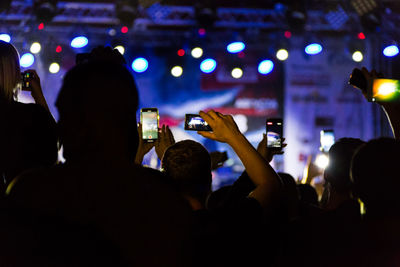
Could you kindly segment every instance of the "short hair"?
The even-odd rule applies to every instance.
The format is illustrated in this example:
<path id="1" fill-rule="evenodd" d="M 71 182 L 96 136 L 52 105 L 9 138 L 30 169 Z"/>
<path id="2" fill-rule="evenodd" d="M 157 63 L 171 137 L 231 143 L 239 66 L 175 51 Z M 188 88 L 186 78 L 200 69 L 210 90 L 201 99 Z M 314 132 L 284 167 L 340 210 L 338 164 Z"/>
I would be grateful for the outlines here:
<path id="1" fill-rule="evenodd" d="M 365 204 L 368 212 L 368 208 L 372 206 L 379 207 L 386 210 L 391 209 L 393 213 L 398 213 L 400 210 L 393 210 L 392 207 L 400 208 L 400 201 L 399 197 L 400 189 L 400 169 L 399 165 L 400 153 L 400 141 L 389 138 L 379 138 L 368 142 L 357 151 L 353 158 L 351 166 L 351 178 L 354 183 L 354 188 L 357 194 Z"/>
<path id="2" fill-rule="evenodd" d="M 127 148 L 128 156 L 133 159 L 138 147 L 138 137 L 136 119 L 136 113 L 138 105 L 138 94 L 136 85 L 133 76 L 125 66 L 121 64 L 109 61 L 94 60 L 87 63 L 78 65 L 71 69 L 64 77 L 63 84 L 57 99 L 56 103 L 59 113 L 59 126 L 61 142 L 64 142 L 64 155 L 70 154 L 71 146 L 77 145 L 72 143 L 67 144 L 66 140 L 72 129 L 91 127 L 83 123 L 84 118 L 88 118 L 93 125 L 101 126 L 111 133 L 116 130 L 123 135 Z M 101 132 L 102 136 L 108 135 L 106 132 Z M 108 142 L 113 142 L 116 140 L 104 140 Z"/>
<path id="3" fill-rule="evenodd" d="M 211 159 L 208 152 L 200 143 L 190 140 L 185 140 L 176 143 L 168 148 L 165 152 L 162 161 L 162 166 L 165 173 L 174 181 L 181 193 L 186 194 L 199 200 L 203 203 L 205 203 L 207 197 L 211 190 L 212 177 L 211 172 Z"/>
<path id="4" fill-rule="evenodd" d="M 351 191 L 352 183 L 350 179 L 350 171 L 351 161 L 354 154 L 359 147 L 365 143 L 365 142 L 359 139 L 353 138 L 341 138 L 330 148 L 329 153 L 329 164 L 325 170 L 326 173 L 325 178 L 330 184 L 333 189 L 340 193 Z"/>
<path id="5" fill-rule="evenodd" d="M 10 102 L 15 98 L 19 87 L 21 83 L 21 77 L 19 59 L 19 55 L 16 49 L 13 45 L 3 41 L 0 41 L 0 96 L 7 101 Z"/>
<path id="6" fill-rule="evenodd" d="M 95 109 L 102 112 L 103 119 L 109 119 L 115 122 L 119 122 L 121 118 L 136 118 L 136 112 L 138 105 L 138 94 L 136 85 L 133 76 L 124 65 L 105 61 L 92 61 L 88 63 L 78 65 L 71 69 L 65 76 L 63 81 L 63 85 L 56 101 L 56 105 L 61 115 L 68 115 L 78 113 L 79 115 L 85 110 Z"/>

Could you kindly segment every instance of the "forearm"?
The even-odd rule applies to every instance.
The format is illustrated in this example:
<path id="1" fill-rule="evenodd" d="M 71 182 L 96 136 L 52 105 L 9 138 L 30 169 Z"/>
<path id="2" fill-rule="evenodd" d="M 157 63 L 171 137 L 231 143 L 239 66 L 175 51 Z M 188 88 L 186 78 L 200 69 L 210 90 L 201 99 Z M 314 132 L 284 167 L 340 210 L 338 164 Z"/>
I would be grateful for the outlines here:
<path id="1" fill-rule="evenodd" d="M 43 94 L 38 95 L 34 94 L 32 94 L 33 97 L 35 101 L 35 103 L 43 107 L 49 112 L 50 112 L 50 111 L 45 98 Z"/>
<path id="2" fill-rule="evenodd" d="M 392 129 L 393 134 L 395 139 L 400 139 L 400 105 L 386 104 L 384 105 L 382 105 L 384 111 L 387 117 Z"/>
<path id="3" fill-rule="evenodd" d="M 241 160 L 251 180 L 257 188 L 252 192 L 252 196 L 258 200 L 262 206 L 268 205 L 271 198 L 279 189 L 280 185 L 279 178 L 275 171 L 269 164 L 256 150 L 241 133 L 231 142 L 228 143 L 234 150 Z"/>
<path id="4" fill-rule="evenodd" d="M 142 153 L 138 151 L 135 157 L 135 164 L 142 165 L 143 160 L 144 156 L 143 153 Z"/>

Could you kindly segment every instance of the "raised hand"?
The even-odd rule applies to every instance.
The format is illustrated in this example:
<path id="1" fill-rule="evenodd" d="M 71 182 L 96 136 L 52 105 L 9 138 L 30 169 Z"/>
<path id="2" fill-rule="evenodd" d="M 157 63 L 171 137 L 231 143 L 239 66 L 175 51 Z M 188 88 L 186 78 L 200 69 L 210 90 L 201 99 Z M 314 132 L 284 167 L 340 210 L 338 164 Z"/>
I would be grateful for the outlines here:
<path id="1" fill-rule="evenodd" d="M 223 152 L 215 151 L 210 153 L 211 163 L 211 170 L 215 170 L 222 166 L 223 166 L 224 162 L 228 159 L 226 150 L 225 152 Z"/>
<path id="2" fill-rule="evenodd" d="M 285 138 L 282 138 L 282 148 L 280 149 L 270 149 L 267 147 L 268 141 L 268 139 L 267 134 L 263 134 L 263 138 L 259 144 L 258 145 L 257 150 L 263 158 L 270 162 L 272 161 L 274 155 L 282 154 L 284 153 L 283 148 L 287 146 L 287 145 L 285 142 L 284 144 Z"/>
<path id="3" fill-rule="evenodd" d="M 143 160 L 143 157 L 151 150 L 154 145 L 154 143 L 148 143 L 143 140 L 142 130 L 142 126 L 141 123 L 138 123 L 138 124 L 139 144 L 137 153 L 135 159 L 135 163 L 137 164 L 141 164 Z"/>
<path id="4" fill-rule="evenodd" d="M 200 111 L 199 114 L 211 127 L 214 131 L 210 132 L 201 131 L 197 132 L 204 137 L 215 140 L 221 142 L 230 144 L 236 137 L 241 135 L 240 131 L 236 124 L 231 115 L 224 115 L 220 113 L 213 110 L 207 112 Z"/>
<path id="5" fill-rule="evenodd" d="M 167 148 L 176 143 L 173 135 L 169 127 L 170 126 L 167 126 L 163 125 L 159 132 L 159 136 L 158 139 L 155 144 L 155 148 L 157 155 L 159 159 L 163 159 L 162 158 Z"/>
<path id="6" fill-rule="evenodd" d="M 33 74 L 33 76 L 34 77 L 30 78 L 31 92 L 31 94 L 34 99 L 36 104 L 38 104 L 42 106 L 48 111 L 50 112 L 46 101 L 42 91 L 42 89 L 39 75 L 37 73 L 34 69 L 30 69 L 25 72 L 29 72 Z"/>

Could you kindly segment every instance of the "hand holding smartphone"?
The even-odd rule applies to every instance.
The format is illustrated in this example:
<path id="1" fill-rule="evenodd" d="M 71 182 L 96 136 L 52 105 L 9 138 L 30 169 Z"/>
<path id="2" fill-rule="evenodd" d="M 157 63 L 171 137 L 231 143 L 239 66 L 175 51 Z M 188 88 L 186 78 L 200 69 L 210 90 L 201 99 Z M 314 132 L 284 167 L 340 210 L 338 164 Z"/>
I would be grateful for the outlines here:
<path id="1" fill-rule="evenodd" d="M 157 108 L 142 108 L 140 114 L 141 112 L 141 119 L 140 119 L 142 126 L 142 138 L 144 141 L 149 143 L 154 142 L 158 139 L 158 138 L 159 116 Z"/>
<path id="2" fill-rule="evenodd" d="M 212 129 L 210 126 L 200 115 L 196 114 L 186 114 L 185 117 L 185 130 L 194 131 L 212 131 Z"/>
<path id="3" fill-rule="evenodd" d="M 320 149 L 323 153 L 324 152 L 328 153 L 331 147 L 335 142 L 335 140 L 334 131 L 330 129 L 328 130 L 321 130 L 320 135 L 320 144 L 321 144 Z"/>
<path id="4" fill-rule="evenodd" d="M 267 140 L 268 138 L 267 146 L 269 149 L 280 150 L 282 149 L 282 145 L 283 127 L 283 123 L 282 119 L 278 118 L 270 118 L 272 119 L 267 119 L 266 124 Z"/>
<path id="5" fill-rule="evenodd" d="M 32 90 L 31 86 L 31 82 L 32 80 L 35 76 L 34 72 L 28 71 L 26 71 L 21 73 L 22 81 L 22 90 L 26 91 L 30 91 Z"/>

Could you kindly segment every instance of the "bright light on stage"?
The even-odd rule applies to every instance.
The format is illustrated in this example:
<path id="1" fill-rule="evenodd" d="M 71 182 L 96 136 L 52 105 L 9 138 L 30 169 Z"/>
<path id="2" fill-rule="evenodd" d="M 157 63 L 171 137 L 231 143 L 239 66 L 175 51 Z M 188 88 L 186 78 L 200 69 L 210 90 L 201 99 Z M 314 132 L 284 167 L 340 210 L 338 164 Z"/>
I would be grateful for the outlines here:
<path id="1" fill-rule="evenodd" d="M 88 37 L 83 36 L 80 36 L 76 37 L 72 40 L 70 45 L 72 46 L 70 47 L 77 48 L 81 48 L 85 47 L 88 43 L 89 42 L 87 38 Z"/>
<path id="2" fill-rule="evenodd" d="M 285 49 L 279 49 L 276 54 L 277 59 L 281 61 L 285 61 L 288 58 L 289 54 L 287 50 Z"/>
<path id="3" fill-rule="evenodd" d="M 121 55 L 124 55 L 125 51 L 125 48 L 121 45 L 114 47 L 114 49 L 118 50 Z"/>
<path id="4" fill-rule="evenodd" d="M 264 75 L 268 74 L 272 71 L 274 67 L 274 63 L 270 60 L 264 60 L 259 64 L 258 69 L 259 73 Z"/>
<path id="5" fill-rule="evenodd" d="M 132 62 L 132 68 L 135 72 L 140 73 L 141 73 L 145 72 L 148 68 L 148 61 L 144 58 L 141 57 L 136 59 Z"/>
<path id="6" fill-rule="evenodd" d="M 60 69 L 60 65 L 57 63 L 56 62 L 52 63 L 49 67 L 49 72 L 54 74 L 58 73 Z"/>
<path id="7" fill-rule="evenodd" d="M 1 34 L 0 35 L 0 40 L 8 43 L 11 41 L 11 36 L 8 34 L 3 34 L 5 33 Z"/>
<path id="8" fill-rule="evenodd" d="M 320 44 L 316 43 L 314 43 L 307 45 L 305 48 L 305 52 L 310 55 L 315 55 L 321 53 L 323 48 L 322 47 Z"/>
<path id="9" fill-rule="evenodd" d="M 399 54 L 399 49 L 397 45 L 391 45 L 386 47 L 385 47 L 383 51 L 383 54 L 387 57 L 393 57 Z"/>
<path id="10" fill-rule="evenodd" d="M 41 44 L 37 42 L 36 42 L 32 43 L 32 44 L 30 48 L 30 52 L 34 54 L 36 54 L 40 52 L 41 50 Z"/>
<path id="11" fill-rule="evenodd" d="M 232 42 L 234 43 L 230 43 L 227 47 L 227 51 L 230 53 L 238 53 L 244 50 L 246 46 L 245 45 L 243 42 Z"/>
<path id="12" fill-rule="evenodd" d="M 357 62 L 361 62 L 363 59 L 363 55 L 361 51 L 355 51 L 352 55 L 352 57 L 353 61 Z"/>
<path id="13" fill-rule="evenodd" d="M 200 58 L 203 54 L 203 49 L 199 47 L 196 47 L 192 49 L 191 52 L 192 57 L 196 58 Z"/>
<path id="14" fill-rule="evenodd" d="M 234 68 L 231 73 L 232 77 L 236 79 L 238 79 L 242 77 L 243 75 L 243 70 L 240 68 Z"/>
<path id="15" fill-rule="evenodd" d="M 183 74 L 183 70 L 181 66 L 174 66 L 171 70 L 171 74 L 175 77 L 179 77 Z"/>
<path id="16" fill-rule="evenodd" d="M 26 53 L 22 55 L 20 59 L 20 65 L 25 68 L 27 68 L 33 65 L 34 61 L 35 61 L 34 56 L 30 53 Z"/>
<path id="17" fill-rule="evenodd" d="M 315 163 L 319 168 L 324 169 L 329 165 L 329 159 L 327 155 L 325 154 L 319 154 L 316 156 Z"/>
<path id="18" fill-rule="evenodd" d="M 212 73 L 216 68 L 217 64 L 215 60 L 210 58 L 203 60 L 200 65 L 200 68 L 203 73 Z"/>

